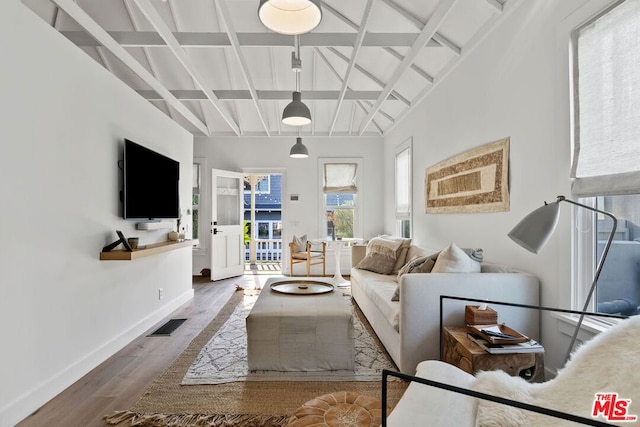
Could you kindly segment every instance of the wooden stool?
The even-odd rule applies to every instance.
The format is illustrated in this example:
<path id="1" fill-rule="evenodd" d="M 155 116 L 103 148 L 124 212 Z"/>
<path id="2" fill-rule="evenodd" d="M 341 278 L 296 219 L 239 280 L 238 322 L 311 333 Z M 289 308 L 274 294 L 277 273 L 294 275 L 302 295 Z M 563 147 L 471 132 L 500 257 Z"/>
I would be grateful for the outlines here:
<path id="1" fill-rule="evenodd" d="M 332 427 L 379 427 L 381 423 L 381 403 L 379 399 L 354 392 L 341 391 L 317 397 L 303 404 L 288 421 L 287 427 L 321 426 Z"/>

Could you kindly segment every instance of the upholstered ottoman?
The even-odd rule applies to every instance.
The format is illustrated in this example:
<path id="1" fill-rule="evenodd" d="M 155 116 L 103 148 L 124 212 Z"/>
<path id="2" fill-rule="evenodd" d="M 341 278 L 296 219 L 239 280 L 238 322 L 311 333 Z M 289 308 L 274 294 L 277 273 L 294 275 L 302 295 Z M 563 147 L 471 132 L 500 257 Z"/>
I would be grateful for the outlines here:
<path id="1" fill-rule="evenodd" d="M 248 346 L 247 350 L 249 370 L 302 371 L 354 370 L 354 323 L 350 301 L 342 295 L 340 290 L 319 294 L 285 294 L 271 290 L 271 285 L 291 281 L 292 278 L 270 278 L 266 284 L 246 320 Z M 331 279 L 320 278 L 306 279 L 304 281 L 316 281 L 331 284 Z"/>

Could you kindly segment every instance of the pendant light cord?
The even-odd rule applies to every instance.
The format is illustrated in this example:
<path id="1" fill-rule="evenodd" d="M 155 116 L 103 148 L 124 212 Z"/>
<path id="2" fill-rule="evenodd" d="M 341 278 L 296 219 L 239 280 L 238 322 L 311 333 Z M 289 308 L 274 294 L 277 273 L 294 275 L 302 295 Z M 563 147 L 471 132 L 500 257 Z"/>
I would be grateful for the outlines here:
<path id="1" fill-rule="evenodd" d="M 294 38 L 294 46 L 296 54 L 296 58 L 298 62 L 300 65 L 300 69 L 296 71 L 295 70 L 296 80 L 296 92 L 300 92 L 300 81 L 301 67 L 300 50 L 299 35 L 295 35 Z"/>

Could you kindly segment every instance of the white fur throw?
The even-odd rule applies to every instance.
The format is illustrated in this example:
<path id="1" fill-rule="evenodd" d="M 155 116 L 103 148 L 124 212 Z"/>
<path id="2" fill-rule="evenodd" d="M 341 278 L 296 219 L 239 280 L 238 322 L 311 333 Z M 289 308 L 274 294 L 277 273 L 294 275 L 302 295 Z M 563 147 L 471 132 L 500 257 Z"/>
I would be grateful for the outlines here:
<path id="1" fill-rule="evenodd" d="M 501 371 L 480 372 L 470 386 L 472 389 L 489 394 L 581 416 L 587 418 L 591 418 L 596 393 L 618 393 L 619 399 L 632 399 L 628 409 L 628 415 L 636 415 L 640 418 L 640 315 L 623 321 L 584 344 L 572 354 L 571 359 L 553 380 L 537 384 L 527 382 L 519 377 L 513 377 Z M 575 426 L 575 423 L 488 401 L 480 400 L 475 425 L 492 427 L 505 426 Z M 608 421 L 601 415 L 598 420 L 621 426 L 640 425 L 640 421 L 636 423 Z"/>

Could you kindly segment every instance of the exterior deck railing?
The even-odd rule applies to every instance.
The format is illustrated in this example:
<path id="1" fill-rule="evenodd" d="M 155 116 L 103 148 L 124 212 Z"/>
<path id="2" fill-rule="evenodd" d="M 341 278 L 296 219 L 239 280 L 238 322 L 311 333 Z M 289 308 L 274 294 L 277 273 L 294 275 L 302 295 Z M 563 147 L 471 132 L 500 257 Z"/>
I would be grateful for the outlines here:
<path id="1" fill-rule="evenodd" d="M 256 247 L 256 262 L 280 262 L 282 259 L 282 239 L 254 239 Z M 246 245 L 245 250 L 245 260 L 250 261 L 250 254 L 249 245 Z"/>

